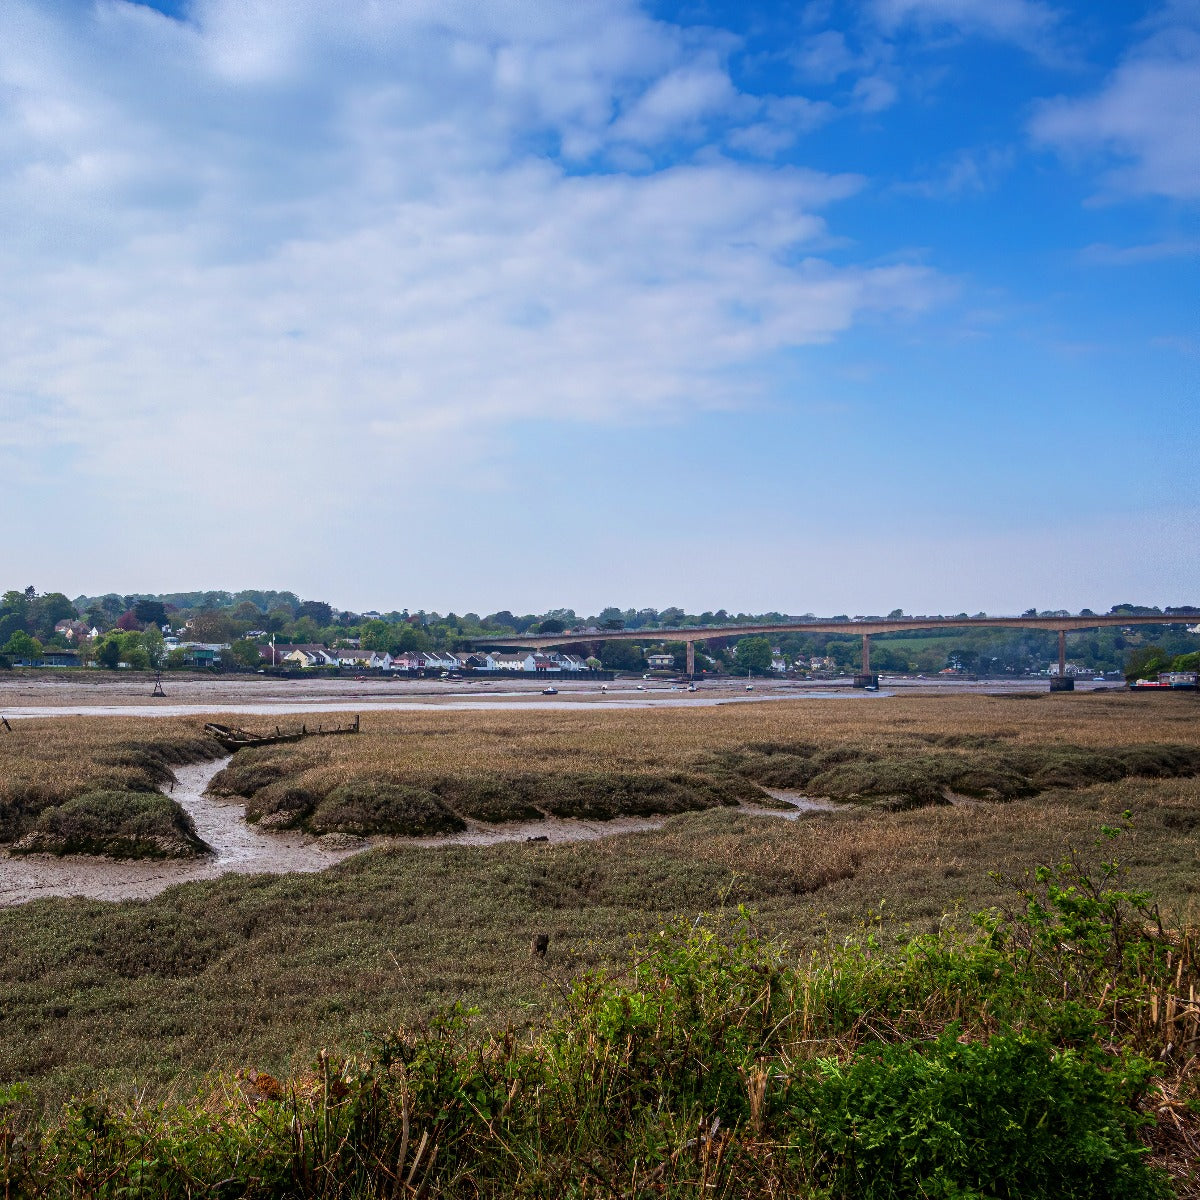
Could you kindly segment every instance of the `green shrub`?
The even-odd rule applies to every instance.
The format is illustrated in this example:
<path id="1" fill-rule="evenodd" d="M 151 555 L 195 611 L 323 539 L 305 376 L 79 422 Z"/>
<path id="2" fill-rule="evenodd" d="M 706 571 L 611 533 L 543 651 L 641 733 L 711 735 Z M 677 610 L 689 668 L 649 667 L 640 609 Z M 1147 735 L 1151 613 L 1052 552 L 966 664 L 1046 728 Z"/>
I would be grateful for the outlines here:
<path id="1" fill-rule="evenodd" d="M 247 801 L 245 811 L 247 820 L 254 822 L 261 821 L 265 818 L 272 818 L 269 823 L 277 826 L 296 825 L 308 817 L 322 798 L 316 793 L 286 777 L 255 792 Z"/>
<path id="2" fill-rule="evenodd" d="M 1057 1048 L 1043 1035 L 1003 1034 L 986 1043 L 959 1041 L 959 1029 L 950 1026 L 932 1045 L 868 1045 L 846 1064 L 826 1060 L 817 1078 L 796 1088 L 797 1116 L 805 1134 L 795 1143 L 803 1156 L 814 1143 L 820 1148 L 832 1194 L 872 1200 L 1027 1200 L 1036 1196 L 1076 1200 L 1150 1200 L 1171 1195 L 1161 1178 L 1150 1170 L 1136 1132 L 1150 1121 L 1135 1108 L 1154 1072 L 1153 1064 L 1132 1056 L 1115 1058 L 1093 1046 L 1084 1051 Z"/>

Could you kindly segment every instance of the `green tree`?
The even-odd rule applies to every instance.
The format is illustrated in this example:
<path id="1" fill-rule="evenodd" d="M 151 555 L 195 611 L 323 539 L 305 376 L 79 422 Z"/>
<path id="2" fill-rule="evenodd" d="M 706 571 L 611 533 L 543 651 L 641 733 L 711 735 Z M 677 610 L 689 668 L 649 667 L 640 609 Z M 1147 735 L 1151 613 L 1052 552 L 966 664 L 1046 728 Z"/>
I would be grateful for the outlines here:
<path id="1" fill-rule="evenodd" d="M 642 671 L 645 664 L 642 649 L 631 643 L 623 641 L 610 641 L 603 644 L 600 657 L 603 667 L 610 670 Z"/>
<path id="2" fill-rule="evenodd" d="M 230 656 L 233 662 L 244 668 L 251 669 L 256 669 L 261 666 L 262 662 L 257 643 L 252 639 L 238 639 L 231 643 Z"/>
<path id="3" fill-rule="evenodd" d="M 294 642 L 302 644 L 315 644 L 320 636 L 320 628 L 310 616 L 301 616 L 292 624 L 291 637 Z"/>
<path id="4" fill-rule="evenodd" d="M 78 614 L 74 606 L 66 596 L 59 592 L 52 592 L 36 598 L 30 606 L 29 619 L 35 634 L 44 640 L 52 636 L 56 624 L 62 620 L 77 619 Z"/>
<path id="5" fill-rule="evenodd" d="M 3 653 L 14 658 L 36 659 L 41 656 L 43 649 L 42 643 L 23 630 L 17 630 L 10 635 L 3 648 Z"/>
<path id="6" fill-rule="evenodd" d="M 738 669 L 745 671 L 751 671 L 757 674 L 766 674 L 771 670 L 772 654 L 769 638 L 760 635 L 741 638 L 736 645 L 736 658 Z"/>
<path id="7" fill-rule="evenodd" d="M 224 613 L 216 610 L 207 610 L 197 613 L 192 619 L 190 629 L 190 640 L 203 643 L 213 644 L 222 643 L 228 640 L 230 635 L 230 624 Z"/>
<path id="8" fill-rule="evenodd" d="M 372 620 L 364 623 L 360 629 L 360 644 L 363 649 L 377 651 L 388 651 L 391 645 L 396 639 L 396 629 L 383 620 Z"/>
<path id="9" fill-rule="evenodd" d="M 143 624 L 152 624 L 160 628 L 167 620 L 165 607 L 162 602 L 154 600 L 141 600 L 134 606 L 133 611 L 135 618 Z"/>
<path id="10" fill-rule="evenodd" d="M 148 665 L 154 669 L 160 668 L 164 662 L 166 651 L 163 635 L 158 625 L 152 622 L 147 627 L 141 634 L 140 638 L 148 659 Z"/>
<path id="11" fill-rule="evenodd" d="M 298 607 L 297 616 L 302 618 L 306 617 L 311 619 L 318 626 L 326 626 L 331 623 L 333 610 L 329 603 L 317 601 L 304 601 Z"/>
<path id="12" fill-rule="evenodd" d="M 1151 678 L 1170 668 L 1170 658 L 1159 645 L 1146 645 L 1131 650 L 1126 660 L 1125 677 L 1130 682 L 1145 678 Z"/>
<path id="13" fill-rule="evenodd" d="M 151 664 L 143 634 L 139 631 L 130 631 L 119 635 L 118 642 L 120 649 L 120 661 L 126 663 L 131 667 L 137 669 L 148 669 Z"/>
<path id="14" fill-rule="evenodd" d="M 432 649 L 431 640 L 426 630 L 420 627 L 405 622 L 393 630 L 392 635 L 387 647 L 388 651 L 394 655 L 411 651 L 428 651 Z"/>
<path id="15" fill-rule="evenodd" d="M 112 670 L 117 668 L 121 660 L 121 646 L 117 636 L 110 635 L 96 642 L 94 651 L 95 659 L 99 666 Z"/>

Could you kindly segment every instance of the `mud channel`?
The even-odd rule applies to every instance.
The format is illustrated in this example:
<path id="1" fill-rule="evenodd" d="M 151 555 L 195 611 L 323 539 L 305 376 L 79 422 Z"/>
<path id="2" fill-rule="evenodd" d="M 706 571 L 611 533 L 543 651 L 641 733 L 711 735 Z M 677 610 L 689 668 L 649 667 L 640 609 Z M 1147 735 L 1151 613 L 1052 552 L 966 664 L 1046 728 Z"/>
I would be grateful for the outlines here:
<path id="1" fill-rule="evenodd" d="M 450 845 L 483 846 L 508 842 L 544 841 L 552 844 L 589 840 L 661 828 L 668 817 L 627 817 L 601 821 L 555 818 L 494 826 L 471 821 L 467 830 L 448 836 L 405 839 L 323 839 L 296 832 L 263 832 L 245 820 L 243 803 L 205 795 L 208 784 L 230 760 L 223 759 L 175 768 L 176 782 L 167 792 L 189 813 L 200 837 L 214 853 L 192 861 L 158 860 L 126 861 L 87 856 L 13 855 L 0 851 L 0 907 L 15 906 L 48 896 L 77 897 L 111 901 L 150 898 L 177 884 L 218 878 L 227 874 L 274 874 L 317 872 L 375 845 L 427 848 Z M 785 811 L 744 804 L 740 810 L 752 815 L 792 819 L 809 812 L 834 810 L 839 806 L 791 792 L 771 791 L 772 796 L 793 806 Z"/>
<path id="2" fill-rule="evenodd" d="M 354 853 L 355 849 L 333 849 L 302 833 L 262 833 L 244 820 L 244 805 L 204 795 L 209 782 L 230 760 L 226 758 L 175 768 L 176 783 L 168 792 L 190 814 L 198 834 L 215 853 L 187 862 L 167 860 L 115 860 L 89 856 L 7 855 L 0 856 L 0 908 L 48 896 L 76 896 L 105 900 L 146 899 L 178 883 L 216 878 L 226 874 L 310 872 L 322 870 Z"/>

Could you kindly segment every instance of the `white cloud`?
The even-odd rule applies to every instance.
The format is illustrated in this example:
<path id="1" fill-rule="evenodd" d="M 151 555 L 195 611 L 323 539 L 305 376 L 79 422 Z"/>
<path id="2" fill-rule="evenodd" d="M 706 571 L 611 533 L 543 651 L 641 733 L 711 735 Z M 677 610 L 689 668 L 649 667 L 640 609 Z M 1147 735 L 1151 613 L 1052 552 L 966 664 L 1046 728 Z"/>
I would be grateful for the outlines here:
<path id="1" fill-rule="evenodd" d="M 740 126 L 730 132 L 728 139 L 731 146 L 762 158 L 771 158 L 794 146 L 801 137 L 833 119 L 837 110 L 828 102 L 814 101 L 798 96 L 781 97 L 767 97 L 762 100 L 761 118 L 752 124 Z"/>
<path id="2" fill-rule="evenodd" d="M 854 104 L 860 111 L 870 114 L 881 112 L 895 103 L 898 95 L 898 89 L 891 81 L 881 76 L 866 76 L 856 81 L 852 94 Z"/>
<path id="3" fill-rule="evenodd" d="M 1172 239 L 1152 243 L 1124 246 L 1096 243 L 1085 247 L 1080 256 L 1082 261 L 1090 265 L 1113 266 L 1134 266 L 1152 262 L 1200 256 L 1200 239 Z"/>
<path id="4" fill-rule="evenodd" d="M 1013 150 L 1005 147 L 990 147 L 976 150 L 961 150 L 930 177 L 896 185 L 895 190 L 901 193 L 921 196 L 932 199 L 953 198 L 968 194 L 983 194 L 994 189 L 1003 175 L 1012 168 L 1014 161 Z"/>
<path id="5" fill-rule="evenodd" d="M 1082 98 L 1061 98 L 1044 104 L 1031 123 L 1033 139 L 1073 158 L 1097 154 L 1117 163 L 1106 174 L 1107 185 L 1114 193 L 1147 194 L 1187 200 L 1200 198 L 1200 18 L 1187 19 L 1183 8 L 1172 10 L 1177 19 L 1166 21 L 1131 51 L 1096 94 Z"/>
<path id="6" fill-rule="evenodd" d="M 362 503 L 366 478 L 381 471 L 416 495 L 452 461 L 481 461 L 515 421 L 627 422 L 743 402 L 772 354 L 834 338 L 867 312 L 918 310 L 938 293 L 934 274 L 918 266 L 835 267 L 815 256 L 830 239 L 821 210 L 861 187 L 860 178 L 686 157 L 675 140 L 714 124 L 722 135 L 811 127 L 824 113 L 796 97 L 757 101 L 739 96 L 719 62 L 719 48 L 645 16 L 633 2 L 462 0 L 381 5 L 369 0 L 198 0 L 185 24 L 120 0 L 80 4 L 9 0 L 0 11 L 0 314 L 9 348 L 0 364 L 0 463 L 42 461 L 50 479 L 69 451 L 78 492 L 112 515 L 135 511 L 153 474 L 162 520 L 199 508 L 232 521 L 252 503 L 266 520 L 311 504 L 314 480 L 339 467 L 342 481 L 321 504 L 349 512 Z M 623 173 L 610 156 L 627 144 L 651 146 L 670 163 Z"/>
<path id="7" fill-rule="evenodd" d="M 908 25 L 936 32 L 948 30 L 968 34 L 977 34 L 1014 42 L 1027 48 L 1035 48 L 1058 26 L 1058 16 L 1054 9 L 1038 0 L 873 0 L 872 9 L 881 26 L 890 33 Z"/>
<path id="8" fill-rule="evenodd" d="M 843 32 L 835 29 L 825 29 L 806 37 L 792 56 L 794 64 L 802 76 L 819 83 L 833 83 L 843 75 L 860 71 L 869 61 L 864 64 L 864 57 L 851 51 Z"/>
<path id="9" fill-rule="evenodd" d="M 708 120 L 728 113 L 738 105 L 739 97 L 726 71 L 714 63 L 683 66 L 655 81 L 613 127 L 617 139 L 652 145 L 681 134 L 701 135 Z M 746 97 L 748 107 L 752 110 L 756 105 Z"/>

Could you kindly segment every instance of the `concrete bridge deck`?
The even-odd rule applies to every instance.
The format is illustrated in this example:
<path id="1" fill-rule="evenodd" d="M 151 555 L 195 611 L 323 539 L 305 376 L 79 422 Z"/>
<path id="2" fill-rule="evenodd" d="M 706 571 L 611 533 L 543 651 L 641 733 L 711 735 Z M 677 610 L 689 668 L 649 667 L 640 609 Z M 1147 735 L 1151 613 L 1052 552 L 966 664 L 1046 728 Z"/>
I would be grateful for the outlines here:
<path id="1" fill-rule="evenodd" d="M 965 617 L 911 617 L 872 619 L 825 620 L 752 625 L 683 626 L 660 629 L 619 630 L 577 629 L 557 633 L 471 639 L 471 644 L 480 647 L 547 649 L 558 646 L 616 641 L 686 643 L 686 675 L 695 675 L 695 645 L 710 640 L 794 632 L 862 636 L 862 670 L 855 683 L 860 686 L 876 686 L 879 678 L 870 672 L 870 639 L 872 635 L 945 629 L 1032 629 L 1058 633 L 1058 675 L 1051 688 L 1069 690 L 1074 683 L 1066 677 L 1065 633 L 1107 627 L 1129 627 L 1147 625 L 1187 624 L 1197 621 L 1197 615 L 1173 614 L 1132 615 L 1110 614 L 1104 615 Z"/>
<path id="2" fill-rule="evenodd" d="M 1038 629 L 1054 632 L 1065 632 L 1107 627 L 1196 623 L 1200 616 L 1173 614 L 1141 616 L 1118 614 L 1076 616 L 927 617 L 851 620 L 824 620 L 753 625 L 693 626 L 629 630 L 574 629 L 552 634 L 512 635 L 470 639 L 472 644 L 481 647 L 544 649 L 571 644 L 610 641 L 668 642 L 702 642 L 712 639 L 798 632 L 838 635 L 865 635 L 945 629 L 998 628 Z"/>

